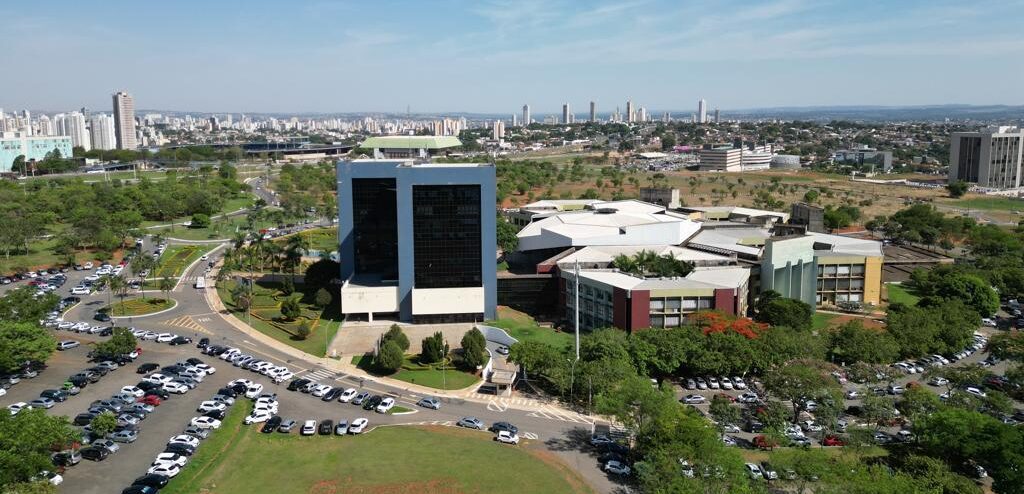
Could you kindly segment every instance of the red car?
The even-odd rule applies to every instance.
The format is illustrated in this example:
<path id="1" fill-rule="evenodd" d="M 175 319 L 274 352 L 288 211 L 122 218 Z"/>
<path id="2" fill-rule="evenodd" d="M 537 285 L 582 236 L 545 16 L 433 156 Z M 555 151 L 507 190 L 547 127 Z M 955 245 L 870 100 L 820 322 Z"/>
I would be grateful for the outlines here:
<path id="1" fill-rule="evenodd" d="M 754 438 L 753 442 L 755 446 L 761 449 L 766 449 L 770 450 L 778 446 L 778 442 L 763 435 L 759 435 Z"/>
<path id="2" fill-rule="evenodd" d="M 822 442 L 823 446 L 845 446 L 845 442 L 838 437 L 833 435 L 829 435 L 824 438 Z"/>
<path id="3" fill-rule="evenodd" d="M 152 395 L 147 395 L 137 400 L 138 402 L 153 406 L 155 407 L 160 405 L 161 401 L 159 397 Z"/>

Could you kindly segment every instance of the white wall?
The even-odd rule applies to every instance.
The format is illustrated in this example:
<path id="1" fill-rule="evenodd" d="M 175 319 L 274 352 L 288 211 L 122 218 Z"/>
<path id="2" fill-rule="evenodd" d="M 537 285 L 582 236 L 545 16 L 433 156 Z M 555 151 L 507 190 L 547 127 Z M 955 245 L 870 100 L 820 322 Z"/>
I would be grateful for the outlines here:
<path id="1" fill-rule="evenodd" d="M 372 287 L 352 286 L 348 285 L 341 288 L 341 309 L 344 314 L 389 313 L 399 312 L 398 286 Z"/>
<path id="2" fill-rule="evenodd" d="M 485 291 L 483 287 L 470 287 L 466 288 L 412 289 L 412 315 L 447 314 L 470 313 L 485 313 Z"/>

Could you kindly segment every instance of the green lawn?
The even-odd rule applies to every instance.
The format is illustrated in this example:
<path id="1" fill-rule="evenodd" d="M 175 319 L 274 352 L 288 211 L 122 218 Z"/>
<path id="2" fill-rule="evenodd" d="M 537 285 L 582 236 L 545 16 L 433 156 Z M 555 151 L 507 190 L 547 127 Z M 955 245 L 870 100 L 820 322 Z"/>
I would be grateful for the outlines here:
<path id="1" fill-rule="evenodd" d="M 421 365 L 415 361 L 416 356 L 407 354 L 403 367 L 393 374 L 382 374 L 372 365 L 372 356 L 353 356 L 352 363 L 361 369 L 379 376 L 384 376 L 413 384 L 444 390 L 454 390 L 463 389 L 479 382 L 480 378 L 474 374 L 460 370 L 450 365 L 444 371 L 433 366 Z"/>
<path id="2" fill-rule="evenodd" d="M 838 316 L 837 315 L 828 313 L 815 312 L 812 317 L 812 329 L 815 330 L 825 329 L 829 327 L 831 320 Z"/>
<path id="3" fill-rule="evenodd" d="M 122 302 L 116 302 L 111 305 L 100 310 L 106 312 L 110 315 L 115 317 L 128 316 L 136 316 L 150 314 L 171 308 L 176 305 L 176 301 L 158 298 L 148 298 L 144 300 L 141 298 L 126 299 Z"/>
<path id="4" fill-rule="evenodd" d="M 916 305 L 920 298 L 912 287 L 905 285 L 890 283 L 885 283 L 888 295 L 888 301 L 890 304 L 897 303 L 902 303 L 908 305 Z"/>
<path id="5" fill-rule="evenodd" d="M 1003 211 L 1024 210 L 1024 200 L 1005 197 L 972 197 L 963 199 L 944 201 L 945 204 L 956 207 L 967 209 L 975 209 L 999 211 Z"/>
<path id="6" fill-rule="evenodd" d="M 150 276 L 152 278 L 175 277 L 180 277 L 186 268 L 193 262 L 197 260 L 203 255 L 211 250 L 215 246 L 209 245 L 174 245 L 168 246 L 159 259 L 159 264 Z"/>
<path id="7" fill-rule="evenodd" d="M 348 436 L 301 436 L 297 434 L 260 434 L 257 426 L 241 426 L 245 404 L 234 406 L 222 427 L 203 443 L 184 470 L 161 492 L 165 494 L 196 494 L 210 492 L 221 494 L 273 493 L 278 494 L 335 493 L 358 494 L 387 493 L 474 493 L 505 494 L 534 493 L 590 493 L 594 492 L 577 473 L 550 455 L 532 451 L 528 441 L 517 447 L 496 443 L 489 434 L 447 427 L 382 427 L 360 435 Z"/>
<path id="8" fill-rule="evenodd" d="M 412 412 L 413 410 L 409 408 L 402 406 L 395 406 L 390 410 L 389 410 L 388 414 L 396 414 Z"/>
<path id="9" fill-rule="evenodd" d="M 338 233 L 337 228 L 332 227 L 330 228 L 317 228 L 293 234 L 302 236 L 306 238 L 311 249 L 323 252 L 330 252 L 338 250 Z M 274 242 L 284 246 L 293 235 L 281 237 L 274 240 Z"/>
<path id="10" fill-rule="evenodd" d="M 291 296 L 300 297 L 301 316 L 293 321 L 285 321 L 281 319 L 280 304 L 284 297 L 280 289 L 280 284 L 257 282 L 253 290 L 253 301 L 249 313 L 236 307 L 230 292 L 238 283 L 231 280 L 217 283 L 217 293 L 228 309 L 238 318 L 262 333 L 290 346 L 319 357 L 326 355 L 327 346 L 333 339 L 340 326 L 343 318 L 336 303 L 331 303 L 322 312 L 313 305 L 315 291 L 306 289 L 303 285 L 296 285 L 296 293 Z M 311 332 L 306 339 L 300 339 L 295 335 L 299 326 L 304 320 L 311 324 Z"/>
<path id="11" fill-rule="evenodd" d="M 498 307 L 498 320 L 487 321 L 483 324 L 504 329 L 513 337 L 520 341 L 531 340 L 539 341 L 560 348 L 573 343 L 574 339 L 574 334 L 558 332 L 553 329 L 539 326 L 533 318 L 526 314 L 507 307 Z"/>

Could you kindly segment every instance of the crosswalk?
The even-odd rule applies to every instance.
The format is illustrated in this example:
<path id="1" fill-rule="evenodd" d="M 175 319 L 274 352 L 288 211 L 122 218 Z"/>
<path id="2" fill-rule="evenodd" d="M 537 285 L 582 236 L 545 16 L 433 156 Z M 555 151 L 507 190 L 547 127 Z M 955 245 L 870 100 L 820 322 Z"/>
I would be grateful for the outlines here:
<path id="1" fill-rule="evenodd" d="M 475 393 L 474 397 L 481 400 L 486 400 L 488 404 L 487 408 L 492 411 L 504 412 L 509 408 L 513 408 L 528 409 L 542 405 L 536 399 L 513 397 L 495 397 L 491 395 L 487 395 Z"/>
<path id="2" fill-rule="evenodd" d="M 541 406 L 536 410 L 527 414 L 527 416 L 551 420 L 576 423 L 594 425 L 595 419 L 577 413 L 558 409 L 548 406 Z"/>
<path id="3" fill-rule="evenodd" d="M 198 322 L 190 316 L 186 315 L 166 320 L 161 323 L 163 324 L 188 329 L 195 332 L 206 334 L 213 334 L 207 330 Z M 200 318 L 205 320 L 205 322 L 209 322 L 210 318 Z"/>
<path id="4" fill-rule="evenodd" d="M 320 382 L 318 381 L 333 379 L 336 375 L 336 373 L 325 369 L 320 369 L 307 373 L 303 377 L 310 380 Z"/>

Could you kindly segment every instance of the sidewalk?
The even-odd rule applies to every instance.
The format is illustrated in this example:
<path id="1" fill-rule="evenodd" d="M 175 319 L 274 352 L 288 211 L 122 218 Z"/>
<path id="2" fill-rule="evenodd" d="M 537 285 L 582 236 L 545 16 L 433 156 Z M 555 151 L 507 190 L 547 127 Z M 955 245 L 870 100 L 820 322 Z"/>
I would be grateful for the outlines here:
<path id="1" fill-rule="evenodd" d="M 211 310 L 218 313 L 225 321 L 254 340 L 264 345 L 269 346 L 295 359 L 336 372 L 358 377 L 369 383 L 377 383 L 402 390 L 407 393 L 423 396 L 434 396 L 459 399 L 483 404 L 509 397 L 482 395 L 476 392 L 476 385 L 460 390 L 452 390 L 446 391 L 417 385 L 385 377 L 374 376 L 357 367 L 350 362 L 353 355 L 342 354 L 339 359 L 317 357 L 280 342 L 256 330 L 229 312 L 219 298 L 214 287 L 207 287 L 204 291 L 204 297 Z M 560 405 L 556 400 L 537 398 L 536 403 L 568 413 L 578 413 Z M 533 412 L 533 407 L 510 401 L 508 407 Z M 215 278 L 219 265 L 209 274 Z"/>

